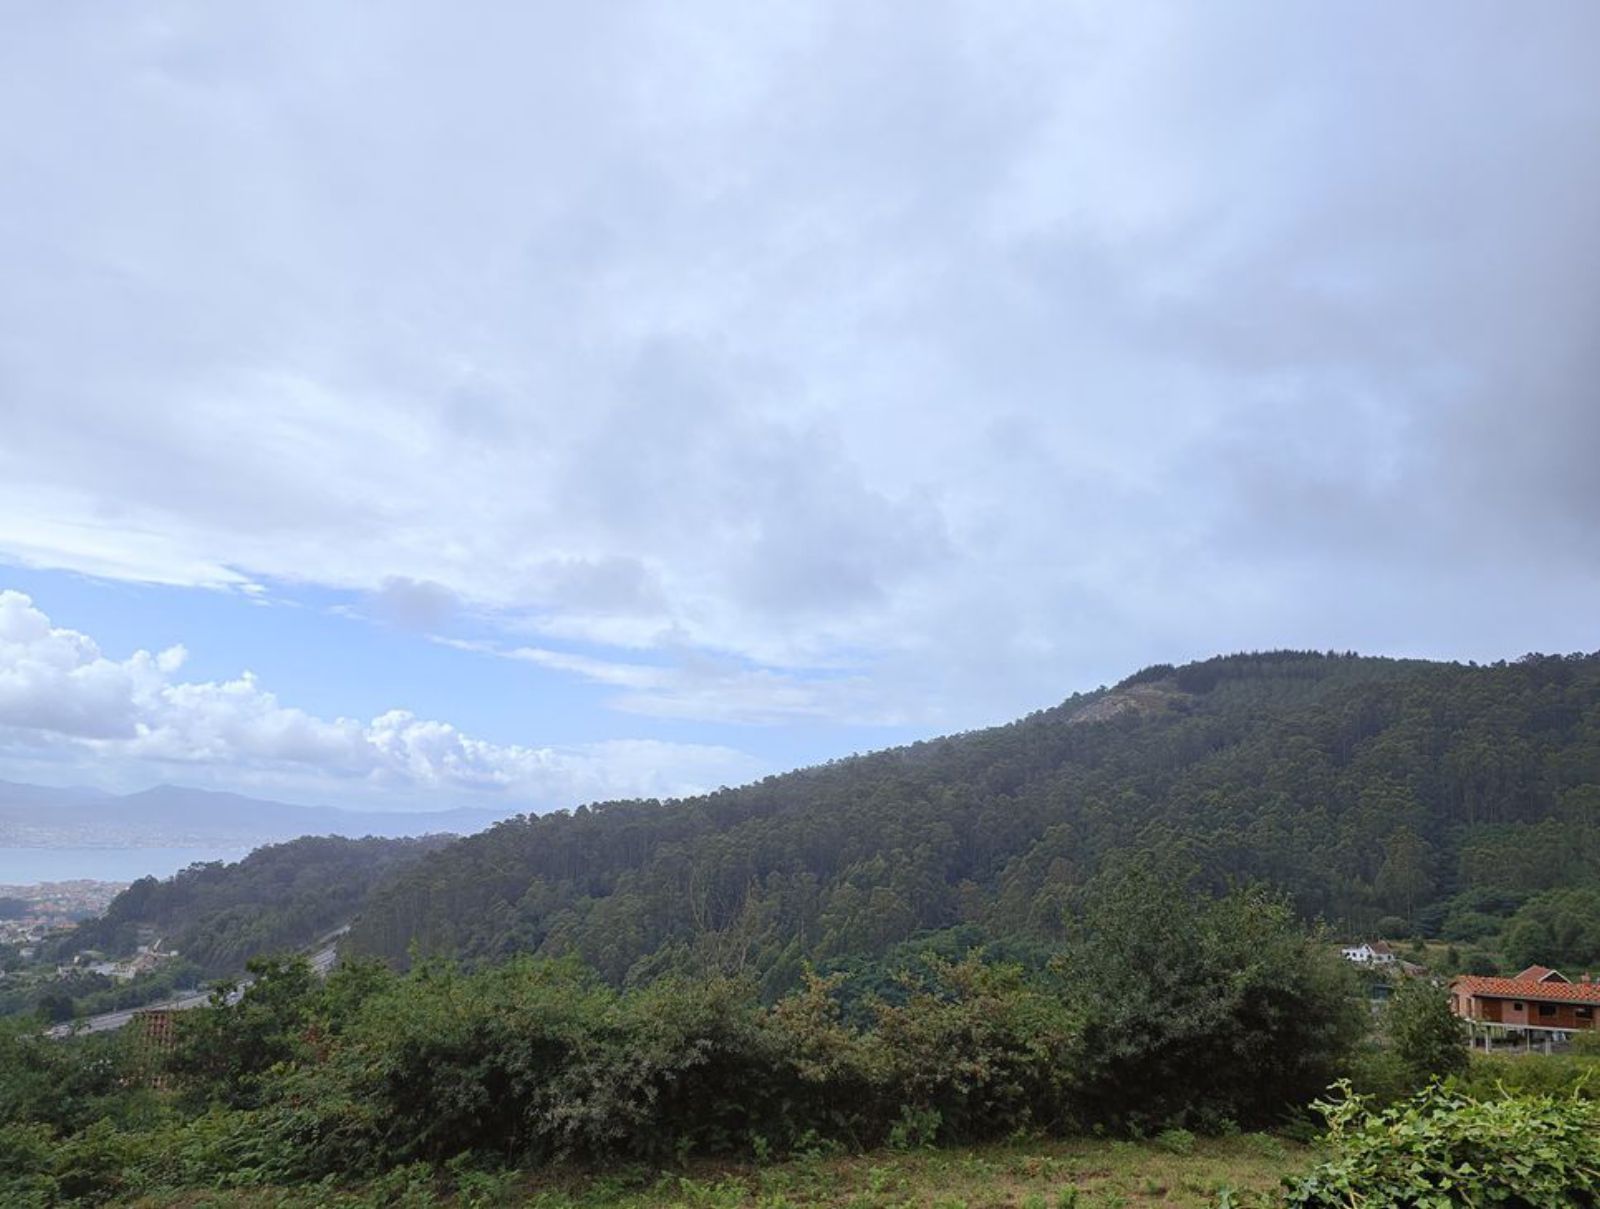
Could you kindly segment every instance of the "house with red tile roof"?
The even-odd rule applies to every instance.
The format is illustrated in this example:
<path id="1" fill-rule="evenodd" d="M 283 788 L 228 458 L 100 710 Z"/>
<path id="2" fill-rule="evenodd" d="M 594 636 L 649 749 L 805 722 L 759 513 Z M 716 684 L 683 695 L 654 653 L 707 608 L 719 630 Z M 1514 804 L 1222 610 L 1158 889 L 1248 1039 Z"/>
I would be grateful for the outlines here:
<path id="1" fill-rule="evenodd" d="M 1534 965 L 1511 978 L 1462 975 L 1450 982 L 1451 1006 L 1455 1015 L 1475 1024 L 1567 1032 L 1596 1029 L 1596 1008 L 1600 1006 L 1600 984 L 1593 983 L 1586 973 L 1574 984 L 1557 971 Z"/>
<path id="2" fill-rule="evenodd" d="M 1532 965 L 1513 977 L 1518 981 L 1535 981 L 1539 982 L 1550 981 L 1569 982 L 1559 971 L 1538 965 Z"/>

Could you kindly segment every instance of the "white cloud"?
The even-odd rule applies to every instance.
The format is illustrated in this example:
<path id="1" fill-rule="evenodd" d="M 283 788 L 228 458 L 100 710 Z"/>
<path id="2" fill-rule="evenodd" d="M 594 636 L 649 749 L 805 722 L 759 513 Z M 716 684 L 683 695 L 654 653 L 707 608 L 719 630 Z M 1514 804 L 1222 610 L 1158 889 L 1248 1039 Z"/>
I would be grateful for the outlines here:
<path id="1" fill-rule="evenodd" d="M 574 674 L 589 682 L 618 690 L 610 704 L 625 712 L 661 717 L 740 723 L 772 723 L 806 720 L 868 725 L 893 725 L 907 721 L 867 677 L 832 672 L 805 675 L 752 666 L 732 660 L 692 654 L 670 663 L 647 664 L 607 659 L 531 646 L 504 648 L 487 642 L 441 639 L 445 645 Z"/>
<path id="2" fill-rule="evenodd" d="M 670 662 L 640 663 L 532 646 L 507 647 L 492 642 L 435 637 L 434 642 L 456 649 L 564 672 L 614 691 L 609 706 L 622 712 L 655 717 L 741 724 L 775 724 L 802 720 L 873 726 L 895 725 L 905 721 L 866 676 L 831 673 L 805 675 L 753 666 L 729 659 L 676 651 Z"/>
<path id="3" fill-rule="evenodd" d="M 519 809 L 540 809 L 607 797 L 680 795 L 746 779 L 763 770 L 750 758 L 729 748 L 653 741 L 614 741 L 563 747 L 494 744 L 464 734 L 451 724 L 392 709 L 366 723 L 346 718 L 324 719 L 281 703 L 249 672 L 224 682 L 185 683 L 176 679 L 186 654 L 181 646 L 153 655 L 142 650 L 122 660 L 109 659 L 87 635 L 54 626 L 26 595 L 0 590 L 0 750 L 21 751 L 38 760 L 42 750 L 158 771 L 209 765 L 242 774 L 250 783 L 272 787 L 275 774 L 281 783 L 334 794 L 376 791 L 452 803 L 490 794 Z"/>

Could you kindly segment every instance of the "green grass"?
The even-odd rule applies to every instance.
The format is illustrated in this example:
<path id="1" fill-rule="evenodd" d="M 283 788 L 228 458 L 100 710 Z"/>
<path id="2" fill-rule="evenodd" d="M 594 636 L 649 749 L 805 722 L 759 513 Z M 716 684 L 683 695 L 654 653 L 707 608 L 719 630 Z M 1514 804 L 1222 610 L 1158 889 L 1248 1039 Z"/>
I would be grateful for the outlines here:
<path id="1" fill-rule="evenodd" d="M 353 1209 L 368 1206 L 432 1207 L 532 1206 L 541 1209 L 783 1209 L 822 1205 L 844 1209 L 1094 1209 L 1211 1206 L 1226 1188 L 1239 1207 L 1270 1205 L 1284 1176 L 1308 1169 L 1317 1157 L 1313 1149 L 1263 1134 L 1220 1139 L 1197 1138 L 1184 1154 L 1168 1143 L 1089 1140 L 1031 1141 L 990 1147 L 809 1157 L 771 1164 L 695 1164 L 666 1173 L 640 1168 L 531 1174 L 475 1175 L 438 1179 L 422 1168 L 406 1169 L 364 1188 L 265 1189 L 220 1193 L 193 1191 L 135 1201 L 142 1209 Z"/>

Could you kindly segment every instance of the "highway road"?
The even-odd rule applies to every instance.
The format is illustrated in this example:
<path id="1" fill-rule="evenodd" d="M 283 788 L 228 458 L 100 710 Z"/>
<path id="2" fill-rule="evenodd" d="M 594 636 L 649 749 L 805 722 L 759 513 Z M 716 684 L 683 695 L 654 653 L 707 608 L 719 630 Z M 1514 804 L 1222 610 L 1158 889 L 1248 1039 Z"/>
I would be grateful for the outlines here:
<path id="1" fill-rule="evenodd" d="M 196 991 L 171 999 L 155 1002 L 136 1008 L 107 1013 L 57 1025 L 47 1030 L 46 1036 L 59 1039 L 78 1035 L 116 1030 L 128 1024 L 138 1011 L 184 1010 L 202 1006 L 209 1003 L 210 991 Z"/>
<path id="2" fill-rule="evenodd" d="M 210 990 L 200 990 L 134 1008 L 116 1011 L 57 1025 L 47 1030 L 45 1035 L 58 1039 L 119 1029 L 128 1024 L 137 1013 L 145 1011 L 181 1011 L 206 1006 L 211 998 Z M 324 978 L 338 962 L 337 940 L 350 930 L 348 923 L 324 936 L 303 952 L 315 974 Z M 247 976 L 239 980 L 227 999 L 235 1003 L 254 979 Z"/>

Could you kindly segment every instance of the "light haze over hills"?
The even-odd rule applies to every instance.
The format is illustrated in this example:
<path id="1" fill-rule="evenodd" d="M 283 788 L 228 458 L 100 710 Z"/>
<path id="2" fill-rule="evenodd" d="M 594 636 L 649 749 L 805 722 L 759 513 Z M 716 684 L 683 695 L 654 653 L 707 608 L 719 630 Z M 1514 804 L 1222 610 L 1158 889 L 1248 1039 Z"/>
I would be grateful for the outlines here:
<path id="1" fill-rule="evenodd" d="M 232 794 L 163 785 L 121 796 L 85 788 L 54 788 L 0 781 L 0 848 L 102 848 L 252 847 L 308 835 L 400 837 L 442 833 L 471 834 L 505 816 L 486 810 L 462 809 L 436 812 L 364 811 L 287 804 Z"/>

